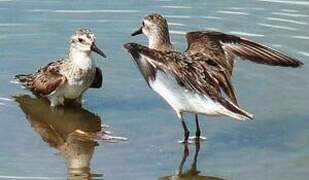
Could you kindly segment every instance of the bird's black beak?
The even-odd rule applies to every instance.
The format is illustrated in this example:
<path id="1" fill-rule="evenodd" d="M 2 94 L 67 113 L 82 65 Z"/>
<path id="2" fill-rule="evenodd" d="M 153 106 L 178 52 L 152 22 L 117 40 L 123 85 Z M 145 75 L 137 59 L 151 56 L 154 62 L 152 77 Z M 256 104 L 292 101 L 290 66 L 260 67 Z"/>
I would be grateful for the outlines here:
<path id="1" fill-rule="evenodd" d="M 106 58 L 106 55 L 97 47 L 95 43 L 92 43 L 91 48 L 91 50 L 95 52 L 105 58 Z"/>
<path id="2" fill-rule="evenodd" d="M 142 28 L 141 26 L 138 30 L 131 34 L 131 36 L 135 36 L 143 33 Z"/>

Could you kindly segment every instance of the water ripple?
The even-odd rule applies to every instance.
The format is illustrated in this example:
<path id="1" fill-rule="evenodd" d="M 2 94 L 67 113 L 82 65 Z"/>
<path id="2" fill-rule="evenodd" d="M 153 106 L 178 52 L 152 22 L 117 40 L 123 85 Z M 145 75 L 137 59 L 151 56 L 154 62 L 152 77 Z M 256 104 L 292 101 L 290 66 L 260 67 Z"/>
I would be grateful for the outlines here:
<path id="1" fill-rule="evenodd" d="M 299 51 L 298 52 L 299 54 L 309 57 L 309 52 Z"/>
<path id="2" fill-rule="evenodd" d="M 240 7 L 228 7 L 228 9 L 235 10 L 244 10 L 246 8 Z"/>
<path id="3" fill-rule="evenodd" d="M 203 16 L 200 18 L 211 19 L 223 19 L 225 18 L 214 16 Z"/>
<path id="4" fill-rule="evenodd" d="M 1 180 L 2 178 L 5 179 L 29 179 L 33 180 L 37 179 L 42 180 L 49 180 L 60 179 L 64 179 L 60 177 L 36 177 L 30 176 L 32 177 L 22 176 L 8 176 L 0 175 Z"/>
<path id="5" fill-rule="evenodd" d="M 182 19 L 190 19 L 191 17 L 190 16 L 182 15 L 163 15 L 168 18 Z"/>
<path id="6" fill-rule="evenodd" d="M 250 9 L 255 10 L 261 11 L 266 10 L 266 8 L 258 7 L 253 7 Z"/>
<path id="7" fill-rule="evenodd" d="M 168 22 L 168 25 L 173 26 L 183 26 L 181 27 L 188 26 L 182 23 Z"/>
<path id="8" fill-rule="evenodd" d="M 281 0 L 259 0 L 257 1 L 266 2 L 281 3 L 285 4 L 300 5 L 309 5 L 309 2 L 307 1 L 295 1 Z"/>
<path id="9" fill-rule="evenodd" d="M 276 48 L 282 48 L 284 46 L 281 44 L 270 44 L 271 47 Z"/>
<path id="10" fill-rule="evenodd" d="M 299 12 L 298 10 L 290 9 L 282 9 L 283 12 L 290 12 L 294 13 Z"/>
<path id="11" fill-rule="evenodd" d="M 30 24 L 22 23 L 0 23 L 0 27 L 6 27 L 19 26 L 26 26 Z"/>
<path id="12" fill-rule="evenodd" d="M 309 36 L 290 36 L 293 38 L 298 39 L 309 40 Z"/>
<path id="13" fill-rule="evenodd" d="M 0 106 L 8 106 L 8 102 L 12 102 L 14 100 L 9 98 L 4 98 L 0 97 Z"/>
<path id="14" fill-rule="evenodd" d="M 299 21 L 293 20 L 280 18 L 269 17 L 267 18 L 268 20 L 277 21 L 284 22 L 296 24 L 302 25 L 306 25 L 309 24 L 301 21 Z"/>
<path id="15" fill-rule="evenodd" d="M 69 10 L 71 9 L 65 10 L 60 10 L 44 9 L 29 9 L 25 11 L 34 12 L 44 12 L 61 13 L 136 13 L 140 11 L 136 10 L 118 10 L 114 9 L 116 10 L 111 9 L 97 10 Z"/>
<path id="16" fill-rule="evenodd" d="M 75 20 L 70 20 L 70 22 L 101 22 L 99 23 L 106 22 L 111 22 L 111 20 L 103 19 L 95 19 L 97 20 L 91 19 L 73 19 Z"/>
<path id="17" fill-rule="evenodd" d="M 222 30 L 218 28 L 210 27 L 211 28 L 207 28 L 207 30 L 216 31 L 222 31 Z"/>
<path id="18" fill-rule="evenodd" d="M 5 101 L 13 101 L 13 99 L 8 98 L 4 98 L 0 97 L 0 100 Z"/>
<path id="19" fill-rule="evenodd" d="M 140 11 L 134 10 L 116 10 L 108 9 L 110 10 L 105 9 L 107 10 L 54 10 L 51 12 L 64 13 L 135 13 Z"/>
<path id="20" fill-rule="evenodd" d="M 193 7 L 185 6 L 162 6 L 163 8 L 176 9 L 190 9 Z"/>
<path id="21" fill-rule="evenodd" d="M 236 11 L 230 11 L 220 10 L 215 12 L 218 12 L 216 13 L 226 14 L 241 15 L 249 15 L 249 13 Z"/>
<path id="22" fill-rule="evenodd" d="M 295 14 L 291 13 L 277 12 L 272 12 L 273 15 L 278 15 L 292 17 L 309 17 L 309 15 L 303 14 Z"/>
<path id="23" fill-rule="evenodd" d="M 250 33 L 244 32 L 234 31 L 230 31 L 231 34 L 234 34 L 243 36 L 258 37 L 262 37 L 265 35 L 259 34 Z"/>
<path id="24" fill-rule="evenodd" d="M 258 23 L 257 25 L 261 26 L 274 28 L 279 29 L 287 30 L 294 31 L 298 31 L 298 29 L 292 27 L 284 26 L 270 24 L 262 23 Z"/>
<path id="25" fill-rule="evenodd" d="M 181 31 L 170 30 L 170 34 L 183 35 L 187 34 L 185 33 L 187 32 Z"/>

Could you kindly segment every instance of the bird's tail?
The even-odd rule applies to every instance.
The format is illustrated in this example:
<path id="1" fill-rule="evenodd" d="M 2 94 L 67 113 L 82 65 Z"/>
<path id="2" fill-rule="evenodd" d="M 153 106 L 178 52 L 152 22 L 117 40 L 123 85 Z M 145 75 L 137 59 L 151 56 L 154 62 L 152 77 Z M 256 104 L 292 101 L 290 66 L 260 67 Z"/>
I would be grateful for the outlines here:
<path id="1" fill-rule="evenodd" d="M 17 74 L 19 75 L 15 75 L 15 79 L 18 83 L 24 85 L 22 86 L 28 87 L 30 82 L 32 82 L 33 78 L 33 74 Z"/>
<path id="2" fill-rule="evenodd" d="M 227 100 L 222 98 L 219 102 L 224 108 L 223 112 L 220 112 L 223 114 L 230 117 L 234 118 L 238 120 L 252 120 L 254 117 L 254 115 L 248 112 L 247 112 L 231 102 Z"/>

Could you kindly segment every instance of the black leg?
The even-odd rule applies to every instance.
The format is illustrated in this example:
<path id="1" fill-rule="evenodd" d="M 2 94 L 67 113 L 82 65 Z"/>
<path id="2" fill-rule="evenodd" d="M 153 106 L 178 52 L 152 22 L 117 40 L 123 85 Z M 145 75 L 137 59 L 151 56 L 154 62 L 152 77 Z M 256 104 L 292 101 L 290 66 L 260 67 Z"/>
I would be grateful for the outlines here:
<path id="1" fill-rule="evenodd" d="M 196 146 L 194 158 L 192 166 L 192 167 L 195 171 L 197 168 L 197 162 L 198 156 L 200 149 L 200 143 L 197 143 L 196 141 L 195 146 Z"/>
<path id="2" fill-rule="evenodd" d="M 196 137 L 199 141 L 201 133 L 199 124 L 198 115 L 199 114 L 195 114 L 196 129 Z"/>
<path id="3" fill-rule="evenodd" d="M 189 155 L 188 143 L 187 145 L 185 142 L 184 147 L 183 156 L 179 166 L 178 169 L 178 175 L 182 175 L 183 171 L 183 167 L 186 160 Z"/>
<path id="4" fill-rule="evenodd" d="M 184 143 L 187 143 L 188 141 L 189 135 L 190 133 L 183 119 L 181 119 L 182 124 L 184 131 Z"/>

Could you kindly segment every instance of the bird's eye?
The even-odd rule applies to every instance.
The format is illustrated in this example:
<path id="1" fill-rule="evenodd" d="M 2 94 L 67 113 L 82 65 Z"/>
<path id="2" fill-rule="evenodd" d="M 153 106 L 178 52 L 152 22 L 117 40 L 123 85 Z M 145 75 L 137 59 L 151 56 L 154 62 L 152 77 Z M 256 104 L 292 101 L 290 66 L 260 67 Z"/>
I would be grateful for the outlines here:
<path id="1" fill-rule="evenodd" d="M 83 42 L 85 41 L 81 38 L 78 38 L 78 41 L 82 43 Z"/>
<path id="2" fill-rule="evenodd" d="M 142 26 L 145 26 L 144 20 L 142 23 Z"/>

